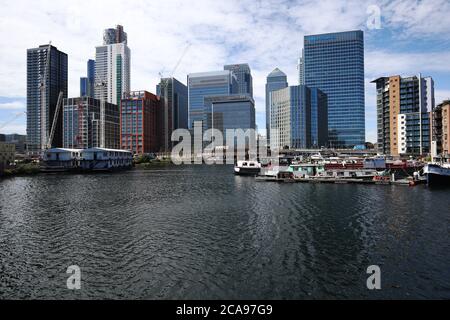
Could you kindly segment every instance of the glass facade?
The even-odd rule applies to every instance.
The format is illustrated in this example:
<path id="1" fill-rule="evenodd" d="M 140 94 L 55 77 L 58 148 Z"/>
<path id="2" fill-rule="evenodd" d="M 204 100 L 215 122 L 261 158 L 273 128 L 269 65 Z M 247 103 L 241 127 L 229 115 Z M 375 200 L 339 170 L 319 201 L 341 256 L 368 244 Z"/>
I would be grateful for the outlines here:
<path id="1" fill-rule="evenodd" d="M 77 148 L 82 149 L 96 147 L 119 149 L 119 128 L 120 124 L 119 122 L 120 116 L 116 105 L 101 101 L 87 96 L 76 98 L 64 99 L 63 104 L 63 148 Z"/>
<path id="2" fill-rule="evenodd" d="M 219 71 L 217 72 L 210 72 L 190 74 L 188 76 L 188 89 L 189 121 L 189 128 L 193 128 L 195 121 L 203 121 L 204 117 L 203 113 L 204 111 L 204 98 L 210 96 L 223 95 L 227 95 L 238 92 L 236 76 L 231 71 Z"/>
<path id="3" fill-rule="evenodd" d="M 349 147 L 364 144 L 365 140 L 365 111 L 364 88 L 364 36 L 362 31 L 351 31 L 347 32 L 305 36 L 302 65 L 305 84 L 311 88 L 318 88 L 328 95 L 328 124 L 330 147 Z"/>
<path id="4" fill-rule="evenodd" d="M 328 102 L 327 95 L 320 90 L 316 88 L 311 88 L 311 147 L 315 148 L 328 147 Z"/>
<path id="5" fill-rule="evenodd" d="M 156 87 L 156 94 L 161 97 L 161 102 L 163 105 L 162 124 L 162 143 L 165 150 L 171 149 L 173 145 L 171 138 L 173 130 L 180 129 L 188 129 L 188 91 L 186 86 L 175 78 L 163 78 L 160 83 Z M 165 99 L 167 94 L 167 100 Z"/>
<path id="6" fill-rule="evenodd" d="M 27 50 L 27 152 L 32 155 L 39 155 L 46 141 L 42 141 L 42 137 L 48 137 L 53 120 L 59 93 L 63 91 L 63 98 L 67 98 L 68 86 L 68 57 L 66 53 L 60 51 L 55 47 L 51 45 L 49 64 L 49 72 L 47 76 L 45 97 L 46 105 L 44 109 L 45 114 L 41 114 L 41 96 L 40 83 L 43 76 L 46 64 L 49 45 L 43 45 L 39 47 Z M 60 112 L 57 121 L 52 146 L 57 147 L 62 147 L 62 112 Z"/>
<path id="7" fill-rule="evenodd" d="M 212 128 L 220 130 L 225 137 L 226 129 L 241 129 L 246 130 L 251 129 L 255 129 L 256 126 L 255 121 L 255 110 L 254 101 L 250 96 L 235 94 L 237 95 L 221 96 L 211 96 L 205 98 L 205 102 L 203 124 L 203 129 L 207 130 Z"/>
<path id="8" fill-rule="evenodd" d="M 308 148 L 311 146 L 311 90 L 303 85 L 298 86 L 292 86 L 271 92 L 271 117 L 270 121 L 272 133 L 271 142 L 271 148 L 289 148 L 293 149 Z"/>
<path id="9" fill-rule="evenodd" d="M 270 143 L 270 131 L 271 125 L 270 127 L 271 112 L 270 107 L 271 109 L 271 97 L 270 92 L 288 87 L 287 77 L 285 73 L 283 73 L 280 69 L 276 68 L 267 76 L 266 89 L 265 87 L 266 99 L 266 134 L 268 143 Z"/>
<path id="10" fill-rule="evenodd" d="M 234 64 L 232 65 L 226 65 L 224 66 L 224 70 L 228 70 L 233 72 L 236 76 L 237 80 L 238 91 L 236 92 L 239 94 L 245 94 L 251 96 L 249 97 L 253 97 L 253 79 L 251 74 L 251 70 L 248 64 Z"/>

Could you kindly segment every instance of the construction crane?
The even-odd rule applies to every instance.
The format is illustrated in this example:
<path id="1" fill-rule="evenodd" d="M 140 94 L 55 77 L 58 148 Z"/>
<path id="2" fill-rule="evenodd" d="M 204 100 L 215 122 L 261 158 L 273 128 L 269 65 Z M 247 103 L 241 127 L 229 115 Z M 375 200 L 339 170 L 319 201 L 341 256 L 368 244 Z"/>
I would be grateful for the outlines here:
<path id="1" fill-rule="evenodd" d="M 50 63 L 51 49 L 51 41 L 49 41 L 47 52 L 45 67 L 43 75 L 41 78 L 40 87 L 41 109 L 40 115 L 41 127 L 41 149 L 45 149 L 46 144 L 47 140 L 47 121 L 46 94 L 47 88 L 46 84 L 48 76 Z"/>
<path id="2" fill-rule="evenodd" d="M 27 111 L 24 111 L 16 113 L 13 117 L 0 125 L 0 130 L 1 130 L 6 127 L 11 123 L 13 122 L 17 119 L 27 113 L 25 112 Z"/>
<path id="3" fill-rule="evenodd" d="M 169 82 L 173 77 L 174 74 L 178 68 L 191 45 L 191 43 L 187 42 L 185 47 L 181 55 L 173 69 L 168 78 L 164 78 L 163 73 L 163 71 L 159 72 L 159 75 L 161 79 L 161 89 L 160 95 L 164 89 L 164 126 L 166 130 L 168 127 L 168 90 Z M 165 150 L 166 152 L 169 148 L 168 143 L 169 137 L 165 136 L 164 143 Z M 168 134 L 168 129 L 167 132 Z"/>
<path id="4" fill-rule="evenodd" d="M 59 112 L 61 108 L 63 97 L 63 93 L 61 90 L 58 97 L 57 103 L 54 114 L 54 116 L 51 128 L 50 134 L 46 142 L 46 145 L 45 149 L 47 150 L 52 148 L 51 147 L 53 140 L 54 135 L 56 127 L 57 119 L 58 121 Z"/>

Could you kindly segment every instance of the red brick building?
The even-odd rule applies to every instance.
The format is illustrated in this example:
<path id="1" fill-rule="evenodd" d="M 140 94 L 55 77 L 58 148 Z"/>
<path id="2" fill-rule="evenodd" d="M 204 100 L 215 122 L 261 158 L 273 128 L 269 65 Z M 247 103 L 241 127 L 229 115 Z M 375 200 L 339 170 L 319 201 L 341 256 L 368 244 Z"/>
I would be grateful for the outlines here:
<path id="1" fill-rule="evenodd" d="M 159 123 L 161 116 L 163 103 L 158 96 L 146 91 L 134 91 L 125 95 L 121 101 L 121 117 L 120 121 L 121 125 L 120 132 L 121 149 L 130 151 L 136 154 L 159 152 L 161 147 L 161 135 Z"/>

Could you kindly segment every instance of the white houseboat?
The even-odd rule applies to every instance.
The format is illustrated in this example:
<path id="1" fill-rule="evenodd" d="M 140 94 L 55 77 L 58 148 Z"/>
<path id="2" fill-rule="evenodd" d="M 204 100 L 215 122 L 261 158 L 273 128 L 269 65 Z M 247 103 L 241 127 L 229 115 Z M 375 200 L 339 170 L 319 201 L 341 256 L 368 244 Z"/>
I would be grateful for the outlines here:
<path id="1" fill-rule="evenodd" d="M 112 149 L 100 148 L 91 148 L 87 149 L 83 149 L 81 153 L 79 164 L 81 170 L 96 171 L 109 171 L 123 169 L 128 169 L 132 167 L 133 161 L 133 157 L 132 152 L 125 150 Z"/>
<path id="2" fill-rule="evenodd" d="M 41 171 L 46 172 L 59 172 L 72 171 L 77 169 L 79 164 L 79 160 L 82 150 L 80 149 L 54 148 L 43 151 L 44 152 L 41 165 Z"/>

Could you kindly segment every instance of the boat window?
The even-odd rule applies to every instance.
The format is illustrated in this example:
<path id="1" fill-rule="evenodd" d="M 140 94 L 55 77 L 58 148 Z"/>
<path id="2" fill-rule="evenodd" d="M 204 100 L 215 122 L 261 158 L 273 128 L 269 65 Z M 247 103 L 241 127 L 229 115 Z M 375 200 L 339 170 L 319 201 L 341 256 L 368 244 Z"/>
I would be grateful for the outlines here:
<path id="1" fill-rule="evenodd" d="M 254 163 L 250 163 L 249 166 L 255 166 L 255 164 Z"/>

